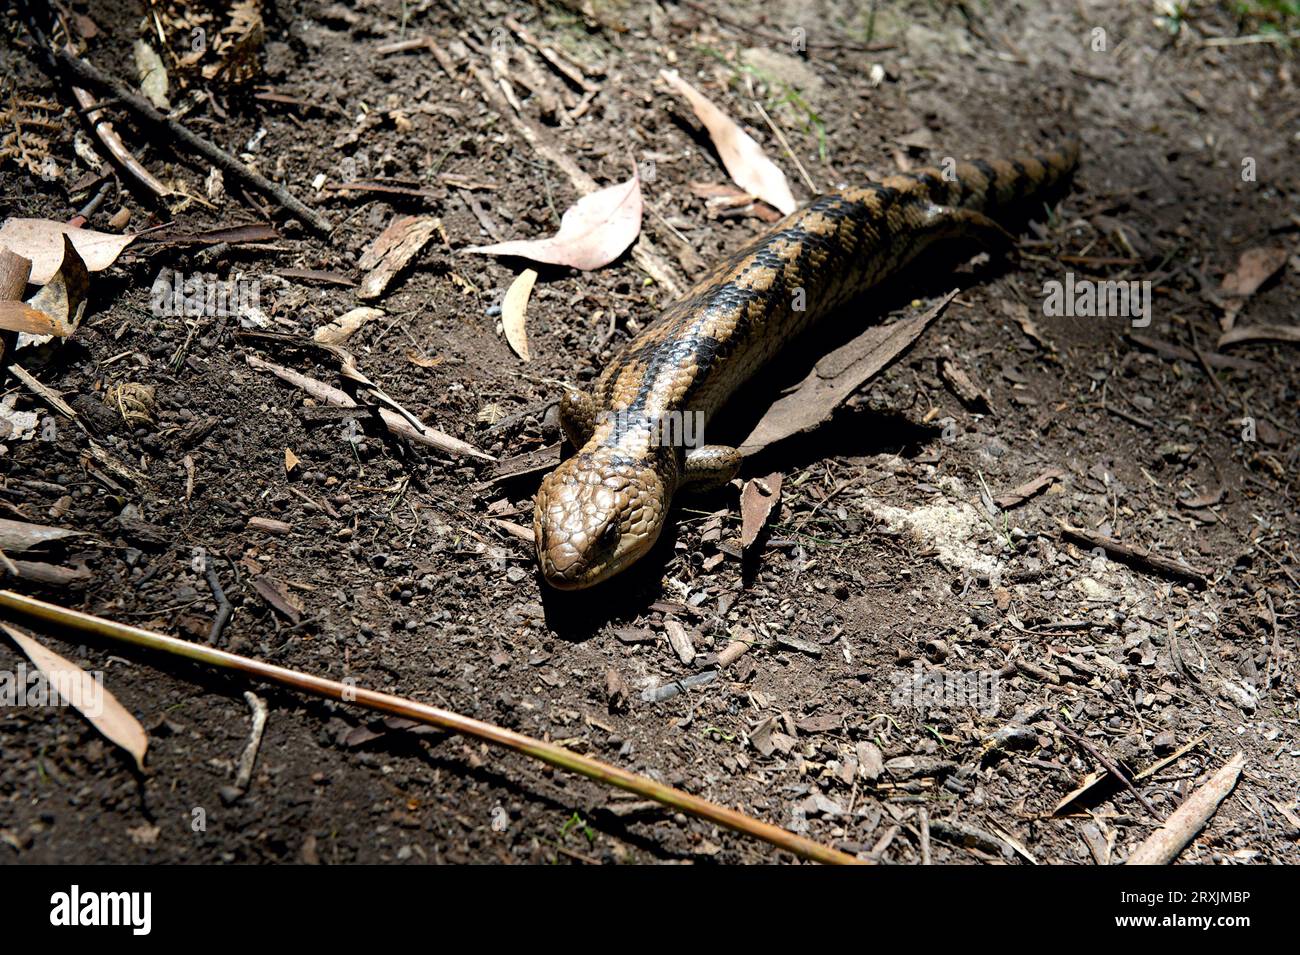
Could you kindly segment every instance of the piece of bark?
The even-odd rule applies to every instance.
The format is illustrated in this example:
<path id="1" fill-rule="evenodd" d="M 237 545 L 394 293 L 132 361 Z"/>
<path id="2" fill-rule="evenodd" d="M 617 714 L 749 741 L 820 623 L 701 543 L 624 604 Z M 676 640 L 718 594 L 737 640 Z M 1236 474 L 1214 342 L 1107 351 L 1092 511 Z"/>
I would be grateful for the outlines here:
<path id="1" fill-rule="evenodd" d="M 440 220 L 432 217 L 402 216 L 393 220 L 366 250 L 358 261 L 358 268 L 367 273 L 362 280 L 357 294 L 360 299 L 367 300 L 377 299 L 382 295 L 394 277 L 425 247 L 440 224 Z"/>
<path id="2" fill-rule="evenodd" d="M 246 530 L 277 536 L 285 536 L 292 532 L 292 525 L 286 522 L 274 519 L 257 516 L 249 519 L 246 525 Z"/>
<path id="3" fill-rule="evenodd" d="M 605 691 L 608 708 L 612 712 L 620 712 L 627 709 L 628 697 L 626 682 L 620 671 L 614 668 L 608 668 L 605 677 Z"/>
<path id="4" fill-rule="evenodd" d="M 1206 824 L 1235 786 L 1244 765 L 1244 753 L 1238 752 L 1171 814 L 1160 829 L 1150 835 L 1128 858 L 1126 865 L 1163 865 L 1171 863 Z"/>
<path id="5" fill-rule="evenodd" d="M 740 447 L 743 454 L 751 455 L 780 440 L 815 427 L 829 418 L 842 401 L 904 354 L 955 297 L 958 290 L 954 289 L 924 314 L 889 325 L 872 327 L 850 342 L 823 357 L 805 379 L 772 405 Z"/>
<path id="6" fill-rule="evenodd" d="M 940 364 L 940 373 L 944 381 L 963 404 L 970 410 L 983 413 L 990 412 L 992 408 L 990 396 L 973 381 L 967 372 L 952 359 L 944 358 Z"/>
<path id="7" fill-rule="evenodd" d="M 665 620 L 664 627 L 669 643 L 683 664 L 689 666 L 695 659 L 696 651 L 690 636 L 683 625 L 674 620 Z"/>
<path id="8" fill-rule="evenodd" d="M 741 494 L 742 531 L 741 540 L 742 548 L 748 550 L 755 542 L 780 502 L 783 474 L 777 472 L 747 481 Z"/>
<path id="9" fill-rule="evenodd" d="M 300 623 L 302 610 L 292 599 L 279 581 L 265 575 L 259 575 L 251 579 L 250 583 L 254 590 L 276 611 L 288 619 L 294 625 Z"/>

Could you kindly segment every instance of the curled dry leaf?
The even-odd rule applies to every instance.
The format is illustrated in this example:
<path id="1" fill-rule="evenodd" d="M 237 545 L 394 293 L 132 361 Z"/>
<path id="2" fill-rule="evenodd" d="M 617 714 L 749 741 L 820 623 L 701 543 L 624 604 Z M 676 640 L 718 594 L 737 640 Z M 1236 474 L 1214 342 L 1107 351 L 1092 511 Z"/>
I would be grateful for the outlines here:
<path id="1" fill-rule="evenodd" d="M 130 754 L 142 772 L 149 738 L 142 726 L 99 681 L 70 661 L 50 650 L 30 635 L 8 624 L 0 623 L 0 627 L 7 633 L 44 675 L 59 697 L 78 710 L 104 736 Z"/>
<path id="2" fill-rule="evenodd" d="M 55 275 L 28 300 L 27 304 L 50 320 L 55 331 L 29 333 L 31 343 L 39 343 L 48 340 L 50 336 L 67 337 L 74 333 L 82 318 L 87 304 L 90 283 L 88 270 L 74 243 L 66 234 L 63 238 L 64 257 Z M 19 347 L 28 342 L 23 338 L 19 338 Z"/>
<path id="3" fill-rule="evenodd" d="M 673 71 L 661 70 L 660 75 L 672 89 L 688 101 L 697 117 L 706 128 L 732 180 L 750 194 L 770 204 L 784 214 L 792 213 L 797 206 L 784 173 L 766 156 L 759 144 L 717 106 Z"/>
<path id="4" fill-rule="evenodd" d="M 315 331 L 313 338 L 317 343 L 332 344 L 343 344 L 359 329 L 368 322 L 381 318 L 386 314 L 382 309 L 362 306 L 350 310 L 341 316 L 322 326 Z"/>
<path id="5" fill-rule="evenodd" d="M 1217 346 L 1223 348 L 1242 343 L 1266 341 L 1273 341 L 1300 344 L 1300 326 L 1266 325 L 1254 325 L 1230 329 L 1218 339 Z"/>
<path id="6" fill-rule="evenodd" d="M 76 228 L 52 220 L 25 218 L 9 218 L 0 227 L 0 245 L 32 261 L 32 269 L 29 281 L 34 284 L 43 285 L 51 280 L 65 260 L 64 236 L 69 239 L 89 272 L 101 271 L 111 265 L 135 238 L 135 234 L 118 235 Z"/>
<path id="7" fill-rule="evenodd" d="M 505 296 L 502 307 L 502 319 L 504 332 L 509 345 L 524 362 L 530 361 L 530 356 L 526 331 L 526 308 L 538 274 L 534 269 L 525 269 L 512 283 Z"/>
<path id="8" fill-rule="evenodd" d="M 517 256 L 538 262 L 589 270 L 601 267 L 615 260 L 635 241 L 641 230 L 643 206 L 639 177 L 635 171 L 631 179 L 586 195 L 565 211 L 557 235 L 544 239 L 511 241 L 466 249 L 472 253 Z"/>

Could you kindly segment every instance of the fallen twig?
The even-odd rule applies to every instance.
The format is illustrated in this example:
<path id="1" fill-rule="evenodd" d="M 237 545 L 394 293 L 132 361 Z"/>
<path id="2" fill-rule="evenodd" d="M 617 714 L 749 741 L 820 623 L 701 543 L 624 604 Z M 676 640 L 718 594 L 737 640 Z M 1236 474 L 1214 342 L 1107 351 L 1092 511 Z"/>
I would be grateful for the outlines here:
<path id="1" fill-rule="evenodd" d="M 62 68 L 85 83 L 108 94 L 141 119 L 164 128 L 181 143 L 260 193 L 274 200 L 317 232 L 326 236 L 333 231 L 332 224 L 293 196 L 284 188 L 267 179 L 222 149 L 156 110 L 148 100 L 121 85 L 86 61 L 61 50 L 51 53 L 54 59 Z"/>
<path id="2" fill-rule="evenodd" d="M 1140 792 L 1123 772 L 1096 747 L 1084 737 L 1053 714 L 1047 712 L 1046 717 L 1073 739 L 1098 760 L 1106 770 L 1126 787 L 1153 817 L 1159 817 L 1156 809 L 1144 795 Z"/>
<path id="3" fill-rule="evenodd" d="M 1208 821 L 1236 784 L 1244 764 L 1244 754 L 1239 752 L 1199 788 L 1153 833 L 1130 855 L 1126 865 L 1163 865 L 1172 862 Z"/>
<path id="4" fill-rule="evenodd" d="M 234 787 L 242 792 L 246 792 L 250 783 L 267 720 L 268 710 L 265 702 L 250 691 L 245 691 L 244 697 L 252 712 L 252 723 L 249 739 L 238 761 Z"/>
<path id="5" fill-rule="evenodd" d="M 1200 589 L 1204 589 L 1208 583 L 1208 575 L 1183 563 L 1158 555 L 1148 548 L 1125 544 L 1113 538 L 1071 526 L 1061 522 L 1062 535 L 1091 548 L 1100 548 L 1114 558 L 1151 571 L 1189 581 Z"/>
<path id="6" fill-rule="evenodd" d="M 0 606 L 11 612 L 62 627 L 81 635 L 93 635 L 158 651 L 227 670 L 243 673 L 264 681 L 381 712 L 388 713 L 469 736 L 633 793 L 763 841 L 811 860 L 831 864 L 859 864 L 863 861 L 742 813 L 663 784 L 649 778 L 502 727 L 419 702 L 297 671 L 68 609 L 7 590 L 0 590 Z"/>
<path id="7" fill-rule="evenodd" d="M 217 612 L 212 623 L 208 641 L 210 645 L 217 645 L 224 629 L 233 611 L 232 605 L 225 595 L 216 572 L 214 564 L 210 557 L 204 556 L 204 563 L 205 576 L 214 598 L 218 606 Z"/>

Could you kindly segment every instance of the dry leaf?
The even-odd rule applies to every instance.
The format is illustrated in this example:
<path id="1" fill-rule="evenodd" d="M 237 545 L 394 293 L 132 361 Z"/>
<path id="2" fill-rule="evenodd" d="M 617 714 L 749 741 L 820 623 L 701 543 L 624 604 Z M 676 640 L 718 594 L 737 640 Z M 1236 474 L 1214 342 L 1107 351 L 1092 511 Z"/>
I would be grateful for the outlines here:
<path id="1" fill-rule="evenodd" d="M 617 259 L 635 240 L 640 233 L 643 207 L 639 178 L 635 171 L 632 178 L 622 183 L 599 190 L 581 198 L 562 215 L 559 232 L 555 236 L 537 240 L 518 240 L 469 248 L 466 252 L 517 256 L 543 263 L 568 266 L 583 270 L 596 269 Z"/>
<path id="2" fill-rule="evenodd" d="M 784 214 L 792 213 L 798 207 L 784 173 L 765 155 L 761 147 L 733 120 L 707 98 L 685 81 L 674 71 L 661 70 L 660 75 L 673 89 L 689 102 L 695 114 L 706 128 L 731 179 L 750 194 L 769 203 Z"/>
<path id="3" fill-rule="evenodd" d="M 779 473 L 773 473 L 764 478 L 756 478 L 746 482 L 741 496 L 742 530 L 741 542 L 744 549 L 748 549 L 758 537 L 780 499 L 783 476 Z"/>
<path id="4" fill-rule="evenodd" d="M 1275 274 L 1280 270 L 1287 260 L 1288 252 L 1282 248 L 1257 247 L 1245 251 L 1240 255 L 1236 269 L 1224 277 L 1220 291 L 1225 295 L 1240 298 L 1246 298 L 1252 295 Z"/>
<path id="5" fill-rule="evenodd" d="M 171 110 L 171 105 L 168 99 L 169 85 L 168 75 L 162 59 L 149 43 L 142 39 L 136 39 L 133 49 L 135 64 L 140 83 L 140 90 L 151 103 L 160 111 L 167 112 Z"/>
<path id="6" fill-rule="evenodd" d="M 386 313 L 381 309 L 363 306 L 350 310 L 338 318 L 322 326 L 315 331 L 313 338 L 317 343 L 334 344 L 343 344 L 359 329 L 365 324 L 376 319 L 384 317 Z"/>
<path id="7" fill-rule="evenodd" d="M 408 360 L 413 364 L 419 367 L 426 368 L 431 368 L 440 364 L 443 360 L 441 356 L 427 357 L 422 355 L 414 349 L 408 348 L 405 353 Z"/>
<path id="8" fill-rule="evenodd" d="M 58 330 L 52 334 L 66 337 L 74 333 L 79 325 L 86 308 L 90 283 L 88 270 L 74 243 L 69 236 L 65 235 L 63 241 L 64 258 L 54 276 L 27 300 L 27 304 L 50 319 Z M 40 343 L 49 339 L 45 335 L 35 334 L 19 340 L 19 347 L 27 343 Z"/>
<path id="9" fill-rule="evenodd" d="M 530 361 L 526 330 L 526 308 L 538 274 L 534 269 L 525 269 L 512 283 L 505 296 L 502 307 L 502 320 L 504 332 L 509 345 L 524 362 Z"/>
<path id="10" fill-rule="evenodd" d="M 772 405 L 741 445 L 742 454 L 751 455 L 778 441 L 814 427 L 827 420 L 842 401 L 904 353 L 940 314 L 957 293 L 954 289 L 923 315 L 900 321 L 888 326 L 871 327 L 852 341 L 823 357 L 805 379 Z"/>
<path id="11" fill-rule="evenodd" d="M 148 737 L 141 725 L 100 682 L 70 661 L 48 649 L 31 636 L 8 624 L 0 623 L 5 631 L 41 671 L 61 698 L 80 712 L 104 736 L 131 754 L 141 772 L 148 745 Z"/>
<path id="12" fill-rule="evenodd" d="M 1240 343 L 1264 341 L 1273 341 L 1300 344 L 1300 326 L 1261 325 L 1234 328 L 1221 336 L 1217 343 L 1217 347 L 1221 348 Z"/>
<path id="13" fill-rule="evenodd" d="M 64 261 L 64 235 L 70 239 L 87 270 L 91 272 L 101 271 L 111 265 L 135 238 L 135 234 L 118 235 L 76 228 L 51 220 L 27 218 L 9 218 L 0 229 L 0 244 L 32 261 L 32 272 L 28 280 L 34 284 L 43 285 L 52 279 Z"/>

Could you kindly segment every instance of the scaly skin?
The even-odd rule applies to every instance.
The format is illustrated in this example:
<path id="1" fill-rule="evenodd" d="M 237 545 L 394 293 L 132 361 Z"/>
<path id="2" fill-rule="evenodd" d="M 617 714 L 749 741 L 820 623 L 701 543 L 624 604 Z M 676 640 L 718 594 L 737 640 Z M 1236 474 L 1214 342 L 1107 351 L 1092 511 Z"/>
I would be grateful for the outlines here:
<path id="1" fill-rule="evenodd" d="M 561 404 L 561 418 L 569 438 L 580 450 L 543 479 L 535 503 L 534 528 L 540 566 L 546 581 L 560 589 L 582 589 L 616 574 L 650 550 L 661 532 L 674 493 L 685 484 L 719 484 L 733 477 L 741 460 L 735 449 L 713 446 L 691 449 L 663 440 L 661 423 L 669 412 L 700 413 L 706 421 L 725 400 L 808 326 L 892 275 L 937 240 L 968 235 L 993 248 L 1007 250 L 1015 241 L 995 222 L 997 216 L 1046 196 L 1070 176 L 1078 160 L 1077 144 L 1059 151 L 1011 160 L 958 164 L 949 180 L 936 168 L 895 175 L 863 188 L 817 198 L 712 271 L 621 351 L 598 380 L 593 397 L 570 391 Z"/>

